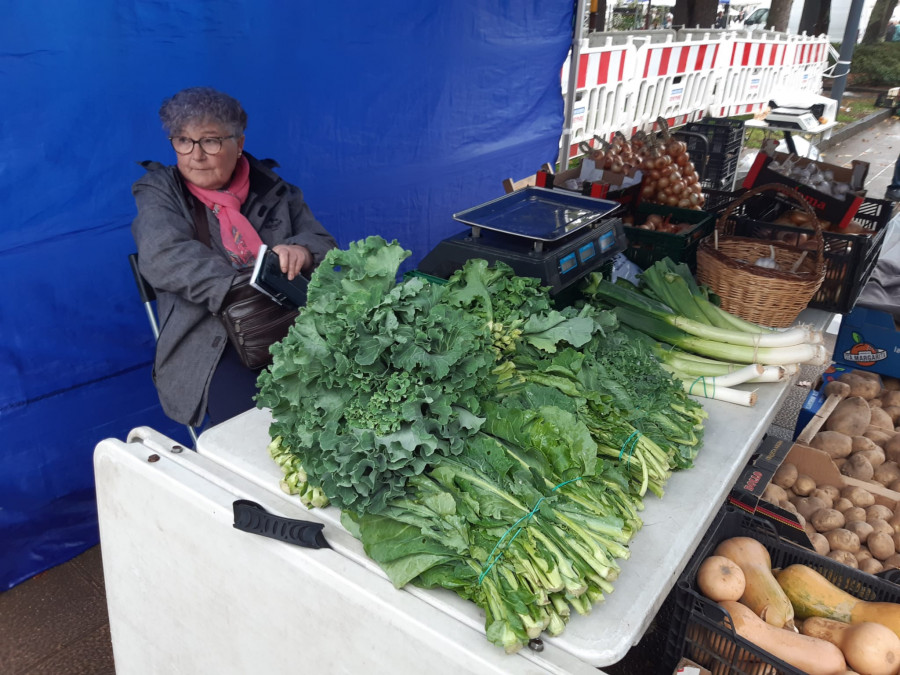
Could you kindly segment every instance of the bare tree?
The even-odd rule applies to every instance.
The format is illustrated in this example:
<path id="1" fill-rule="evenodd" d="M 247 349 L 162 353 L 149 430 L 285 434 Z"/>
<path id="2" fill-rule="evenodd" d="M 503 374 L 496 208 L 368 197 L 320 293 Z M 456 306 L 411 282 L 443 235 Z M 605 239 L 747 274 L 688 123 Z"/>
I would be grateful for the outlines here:
<path id="1" fill-rule="evenodd" d="M 673 10 L 674 24 L 681 25 L 691 28 L 698 26 L 704 28 L 713 27 L 715 22 L 718 9 L 718 0 L 677 0 Z"/>
<path id="2" fill-rule="evenodd" d="M 873 44 L 880 41 L 885 37 L 885 33 L 890 19 L 898 4 L 898 0 L 877 0 L 870 15 L 869 19 L 862 42 L 865 44 Z"/>
<path id="3" fill-rule="evenodd" d="M 777 31 L 785 31 L 787 30 L 790 13 L 793 0 L 772 0 L 769 10 L 768 17 L 766 24 L 766 28 Z"/>

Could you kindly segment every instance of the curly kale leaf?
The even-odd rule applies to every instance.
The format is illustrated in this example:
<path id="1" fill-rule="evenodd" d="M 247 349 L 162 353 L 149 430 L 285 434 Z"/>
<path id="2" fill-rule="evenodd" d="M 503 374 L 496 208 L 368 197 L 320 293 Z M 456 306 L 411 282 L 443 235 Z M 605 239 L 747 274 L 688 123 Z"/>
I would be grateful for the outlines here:
<path id="1" fill-rule="evenodd" d="M 444 287 L 415 278 L 397 284 L 398 264 L 409 255 L 397 244 L 372 236 L 343 250 L 331 250 L 310 281 L 309 300 L 286 338 L 272 348 L 273 364 L 259 376 L 257 405 L 272 409 L 271 437 L 281 436 L 307 472 L 309 484 L 322 489 L 331 502 L 345 510 L 378 513 L 390 499 L 402 494 L 407 479 L 420 474 L 440 457 L 460 454 L 465 440 L 481 427 L 480 402 L 489 394 L 493 356 L 489 348 L 489 334 L 480 318 L 444 302 Z"/>

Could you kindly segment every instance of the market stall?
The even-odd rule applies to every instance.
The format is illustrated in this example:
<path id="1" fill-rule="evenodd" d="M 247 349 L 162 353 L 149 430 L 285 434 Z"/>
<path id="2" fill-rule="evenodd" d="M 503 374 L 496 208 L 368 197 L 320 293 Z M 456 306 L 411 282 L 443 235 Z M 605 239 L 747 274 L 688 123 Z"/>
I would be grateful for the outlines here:
<path id="1" fill-rule="evenodd" d="M 509 657 L 485 640 L 483 618 L 476 607 L 447 592 L 412 588 L 397 591 L 342 526 L 335 507 L 309 511 L 279 489 L 280 469 L 267 455 L 269 415 L 256 409 L 201 434 L 195 455 L 148 428 L 135 429 L 126 442 L 111 439 L 101 443 L 95 456 L 107 592 L 117 665 L 124 672 L 162 672 L 202 661 L 219 672 L 234 672 L 234 664 L 253 664 L 268 673 L 293 671 L 299 657 L 306 667 L 331 672 L 392 665 L 396 672 L 421 672 L 423 662 L 434 672 L 528 672 L 585 673 L 618 662 L 643 635 L 783 401 L 792 382 L 764 387 L 755 409 L 710 401 L 705 443 L 694 468 L 671 477 L 663 499 L 648 498 L 643 527 L 634 540 L 613 593 L 587 616 L 574 617 L 561 637 L 543 640 L 542 651 L 527 649 Z M 233 527 L 233 501 L 251 499 L 272 514 L 321 523 L 332 550 L 312 551 L 240 532 Z M 824 328 L 832 315 L 811 309 L 802 318 Z"/>
<path id="2" fill-rule="evenodd" d="M 869 199 L 851 171 L 841 195 L 820 180 L 808 186 L 812 170 L 845 179 L 838 168 L 812 162 L 796 181 L 780 169 L 796 160 L 762 154 L 742 191 L 731 191 L 744 124 L 711 118 L 672 135 L 662 119 L 659 137 L 642 133 L 591 146 L 580 172 L 537 176 L 537 184 L 454 214 L 463 231 L 443 241 L 401 280 L 402 246 L 374 236 L 329 253 L 308 286 L 307 303 L 258 380 L 258 407 L 203 432 L 193 453 L 150 427 L 97 445 L 95 465 L 110 623 L 117 664 L 124 672 L 155 672 L 215 666 L 220 672 L 295 669 L 283 645 L 320 670 L 420 672 L 425 662 L 435 672 L 591 672 L 619 664 L 643 638 L 669 595 L 693 584 L 697 554 L 721 528 L 721 508 L 748 466 L 797 377 L 798 364 L 828 365 L 822 334 L 836 316 L 852 307 L 877 259 L 892 213 L 889 203 Z M 747 484 L 753 500 L 731 500 L 754 513 L 769 473 L 786 455 L 774 453 Z M 780 515 L 795 541 L 812 547 L 802 523 Z M 665 658 L 683 654 L 678 633 Z M 827 190 L 828 199 L 815 202 L 808 195 Z"/>

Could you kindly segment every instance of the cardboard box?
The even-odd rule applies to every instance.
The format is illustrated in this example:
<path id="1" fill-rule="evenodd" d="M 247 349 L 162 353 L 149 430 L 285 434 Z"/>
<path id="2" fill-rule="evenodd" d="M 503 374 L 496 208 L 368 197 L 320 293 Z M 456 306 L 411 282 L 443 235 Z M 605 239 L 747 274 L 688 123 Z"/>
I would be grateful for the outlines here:
<path id="1" fill-rule="evenodd" d="M 752 514 L 757 512 L 763 493 L 791 448 L 792 443 L 772 436 L 766 436 L 742 472 L 732 488 L 727 501 L 734 506 Z"/>
<path id="2" fill-rule="evenodd" d="M 774 150 L 771 154 L 760 151 L 743 182 L 743 187 L 750 188 L 771 183 L 781 183 L 793 188 L 803 196 L 813 209 L 819 219 L 827 221 L 838 227 L 847 227 L 861 206 L 866 193 L 862 187 L 869 167 L 868 163 L 854 160 L 851 168 L 834 165 L 805 158 L 800 158 L 797 164 L 803 166 L 811 163 L 818 165 L 819 169 L 832 171 L 836 181 L 845 182 L 857 188 L 844 199 L 827 195 L 779 172 L 768 168 L 772 161 L 782 162 L 790 156 Z"/>
<path id="3" fill-rule="evenodd" d="M 675 669 L 674 675 L 711 675 L 711 671 L 689 659 L 682 657 Z"/>
<path id="4" fill-rule="evenodd" d="M 893 316 L 885 312 L 857 306 L 842 319 L 834 350 L 834 361 L 851 368 L 862 369 L 894 377 L 900 377 L 900 330 Z"/>

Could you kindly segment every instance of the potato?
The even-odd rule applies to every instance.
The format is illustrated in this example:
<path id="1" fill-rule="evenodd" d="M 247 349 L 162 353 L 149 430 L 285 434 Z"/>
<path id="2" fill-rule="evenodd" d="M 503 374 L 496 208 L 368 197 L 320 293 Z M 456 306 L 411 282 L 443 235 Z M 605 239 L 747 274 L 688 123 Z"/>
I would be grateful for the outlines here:
<path id="1" fill-rule="evenodd" d="M 834 502 L 840 499 L 841 495 L 840 490 L 837 486 L 829 485 L 821 485 L 816 488 L 826 493 L 830 498 L 832 502 L 832 508 Z"/>
<path id="2" fill-rule="evenodd" d="M 872 479 L 886 487 L 890 486 L 895 481 L 900 479 L 900 465 L 893 461 L 886 461 L 875 469 Z"/>
<path id="3" fill-rule="evenodd" d="M 803 526 L 804 531 L 807 535 L 809 537 L 817 533 L 815 529 L 810 522 L 807 521 Z"/>
<path id="4" fill-rule="evenodd" d="M 821 508 L 811 514 L 809 520 L 818 532 L 825 533 L 839 528 L 843 528 L 846 522 L 843 514 L 837 510 L 831 509 Z"/>
<path id="5" fill-rule="evenodd" d="M 841 496 L 850 500 L 854 506 L 859 506 L 865 508 L 874 504 L 874 496 L 868 491 L 856 486 L 846 486 L 841 491 Z"/>
<path id="6" fill-rule="evenodd" d="M 893 536 L 894 543 L 895 547 L 895 551 L 896 550 L 900 551 L 900 533 L 896 532 L 895 532 Z"/>
<path id="7" fill-rule="evenodd" d="M 866 522 L 870 522 L 874 520 L 881 520 L 888 522 L 894 515 L 893 511 L 888 507 L 880 504 L 874 504 L 866 508 Z"/>
<path id="8" fill-rule="evenodd" d="M 885 462 L 885 456 L 884 452 L 877 444 L 873 449 L 861 451 L 858 454 L 866 458 L 875 470 Z"/>
<path id="9" fill-rule="evenodd" d="M 879 519 L 874 519 L 870 521 L 866 521 L 873 527 L 873 534 L 884 533 L 891 535 L 893 535 L 893 529 L 886 521 Z M 872 536 L 870 533 L 870 537 Z"/>
<path id="10" fill-rule="evenodd" d="M 816 484 L 814 479 L 805 474 L 798 474 L 796 479 L 791 488 L 794 493 L 802 497 L 808 496 L 812 491 L 816 489 Z"/>
<path id="11" fill-rule="evenodd" d="M 814 514 L 821 510 L 826 509 L 826 504 L 821 498 L 809 496 L 800 498 L 794 502 L 797 512 L 810 520 Z M 817 526 L 817 531 L 821 531 Z M 843 520 L 843 515 L 841 515 L 841 519 Z"/>
<path id="12" fill-rule="evenodd" d="M 900 407 L 900 391 L 883 389 L 880 396 L 883 408 L 892 407 Z"/>
<path id="13" fill-rule="evenodd" d="M 882 562 L 872 557 L 862 561 L 858 561 L 858 565 L 860 570 L 869 574 L 877 574 L 883 571 L 884 569 Z"/>
<path id="14" fill-rule="evenodd" d="M 841 473 L 850 477 L 865 481 L 871 480 L 874 474 L 874 468 L 871 463 L 861 452 L 850 456 L 844 464 L 840 468 Z"/>
<path id="15" fill-rule="evenodd" d="M 892 569 L 896 569 L 900 568 L 900 554 L 894 554 L 893 556 L 889 556 L 886 560 L 881 561 L 883 565 L 885 570 Z"/>
<path id="16" fill-rule="evenodd" d="M 900 513 L 896 512 L 890 517 L 887 521 L 892 527 L 895 533 L 900 533 Z"/>
<path id="17" fill-rule="evenodd" d="M 855 506 L 842 512 L 846 522 L 852 522 L 857 521 L 866 522 L 866 512 L 863 507 Z"/>
<path id="18" fill-rule="evenodd" d="M 833 503 L 833 508 L 844 513 L 855 505 L 848 499 L 844 497 L 841 497 Z"/>
<path id="19" fill-rule="evenodd" d="M 823 393 L 828 397 L 836 395 L 842 398 L 847 398 L 850 394 L 851 388 L 849 384 L 837 380 L 833 380 L 828 382 L 823 389 Z"/>
<path id="20" fill-rule="evenodd" d="M 857 373 L 845 373 L 838 377 L 838 381 L 846 383 L 850 386 L 849 397 L 860 397 L 866 400 L 876 398 L 881 392 L 881 388 L 879 382 Z"/>
<path id="21" fill-rule="evenodd" d="M 867 541 L 867 547 L 874 557 L 879 560 L 885 560 L 896 552 L 892 535 L 883 532 L 879 533 L 874 533 L 870 535 Z"/>
<path id="22" fill-rule="evenodd" d="M 838 458 L 832 460 L 833 463 L 839 471 L 840 469 L 847 460 L 845 459 L 847 458 Z"/>
<path id="23" fill-rule="evenodd" d="M 823 502 L 823 508 L 833 508 L 833 498 L 830 492 L 821 488 L 816 488 L 807 499 L 811 499 L 813 498 L 818 499 Z"/>
<path id="24" fill-rule="evenodd" d="M 795 502 L 790 500 L 785 500 L 780 503 L 779 502 L 779 506 L 792 514 L 799 515 L 799 512 L 795 503 Z"/>
<path id="25" fill-rule="evenodd" d="M 861 544 L 864 544 L 867 540 L 868 536 L 875 530 L 869 523 L 862 521 L 852 521 L 845 524 L 845 529 L 846 529 L 856 534 Z"/>
<path id="26" fill-rule="evenodd" d="M 827 453 L 831 458 L 837 458 L 848 457 L 853 450 L 853 443 L 852 438 L 838 431 L 826 431 L 819 431 L 810 441 L 809 445 L 812 447 Z"/>
<path id="27" fill-rule="evenodd" d="M 852 553 L 842 550 L 832 550 L 826 556 L 840 563 L 854 568 L 858 568 L 858 564 L 856 558 Z"/>
<path id="28" fill-rule="evenodd" d="M 886 444 L 896 436 L 896 432 L 881 428 L 872 426 L 869 426 L 862 435 L 874 441 L 878 445 L 884 448 Z"/>
<path id="29" fill-rule="evenodd" d="M 873 557 L 871 553 L 865 546 L 861 546 L 859 551 L 855 552 L 854 555 L 859 563 L 867 559 L 871 559 Z"/>
<path id="30" fill-rule="evenodd" d="M 870 409 L 881 408 L 883 407 L 882 401 L 878 398 L 874 398 L 867 401 L 870 407 Z"/>
<path id="31" fill-rule="evenodd" d="M 900 491 L 900 480 L 896 480 L 889 485 L 887 486 L 890 490 L 895 491 L 895 492 Z"/>
<path id="32" fill-rule="evenodd" d="M 860 369 L 855 369 L 850 371 L 854 375 L 860 377 L 866 378 L 870 380 L 874 381 L 879 384 L 879 388 L 881 385 L 881 376 L 877 373 L 868 370 Z"/>
<path id="33" fill-rule="evenodd" d="M 792 488 L 793 485 L 797 478 L 798 474 L 796 466 L 790 463 L 782 463 L 773 475 L 772 482 L 785 490 Z"/>
<path id="34" fill-rule="evenodd" d="M 826 555 L 830 550 L 830 546 L 826 537 L 819 533 L 815 532 L 809 535 L 809 538 L 814 550 L 820 555 Z"/>
<path id="35" fill-rule="evenodd" d="M 852 396 L 840 401 L 826 420 L 824 425 L 826 430 L 841 432 L 849 436 L 864 435 L 870 425 L 871 411 L 865 399 L 858 396 Z"/>
<path id="36" fill-rule="evenodd" d="M 777 504 L 788 499 L 787 492 L 781 487 L 770 482 L 766 487 L 762 495 L 762 499 L 772 504 Z M 898 474 L 897 478 L 900 478 L 900 474 Z"/>
<path id="37" fill-rule="evenodd" d="M 897 434 L 885 443 L 882 447 L 885 452 L 886 458 L 892 460 L 897 461 L 900 465 L 900 434 Z"/>
<path id="38" fill-rule="evenodd" d="M 860 544 L 858 536 L 854 533 L 846 529 L 840 528 L 823 533 L 832 551 L 837 550 L 847 551 L 853 553 L 859 550 Z"/>
<path id="39" fill-rule="evenodd" d="M 883 406 L 883 411 L 888 414 L 892 421 L 895 426 L 900 422 L 900 406 L 893 405 L 891 406 Z"/>
<path id="40" fill-rule="evenodd" d="M 880 447 L 870 439 L 864 436 L 853 436 L 851 439 L 851 453 L 862 452 L 862 451 L 871 450 L 875 448 Z"/>
<path id="41" fill-rule="evenodd" d="M 890 415 L 881 408 L 877 407 L 871 407 L 871 413 L 870 426 L 892 431 L 894 430 L 894 422 Z"/>
<path id="42" fill-rule="evenodd" d="M 883 393 L 886 391 L 896 391 L 900 390 L 900 378 L 896 378 L 891 376 L 882 376 L 882 387 Z"/>

